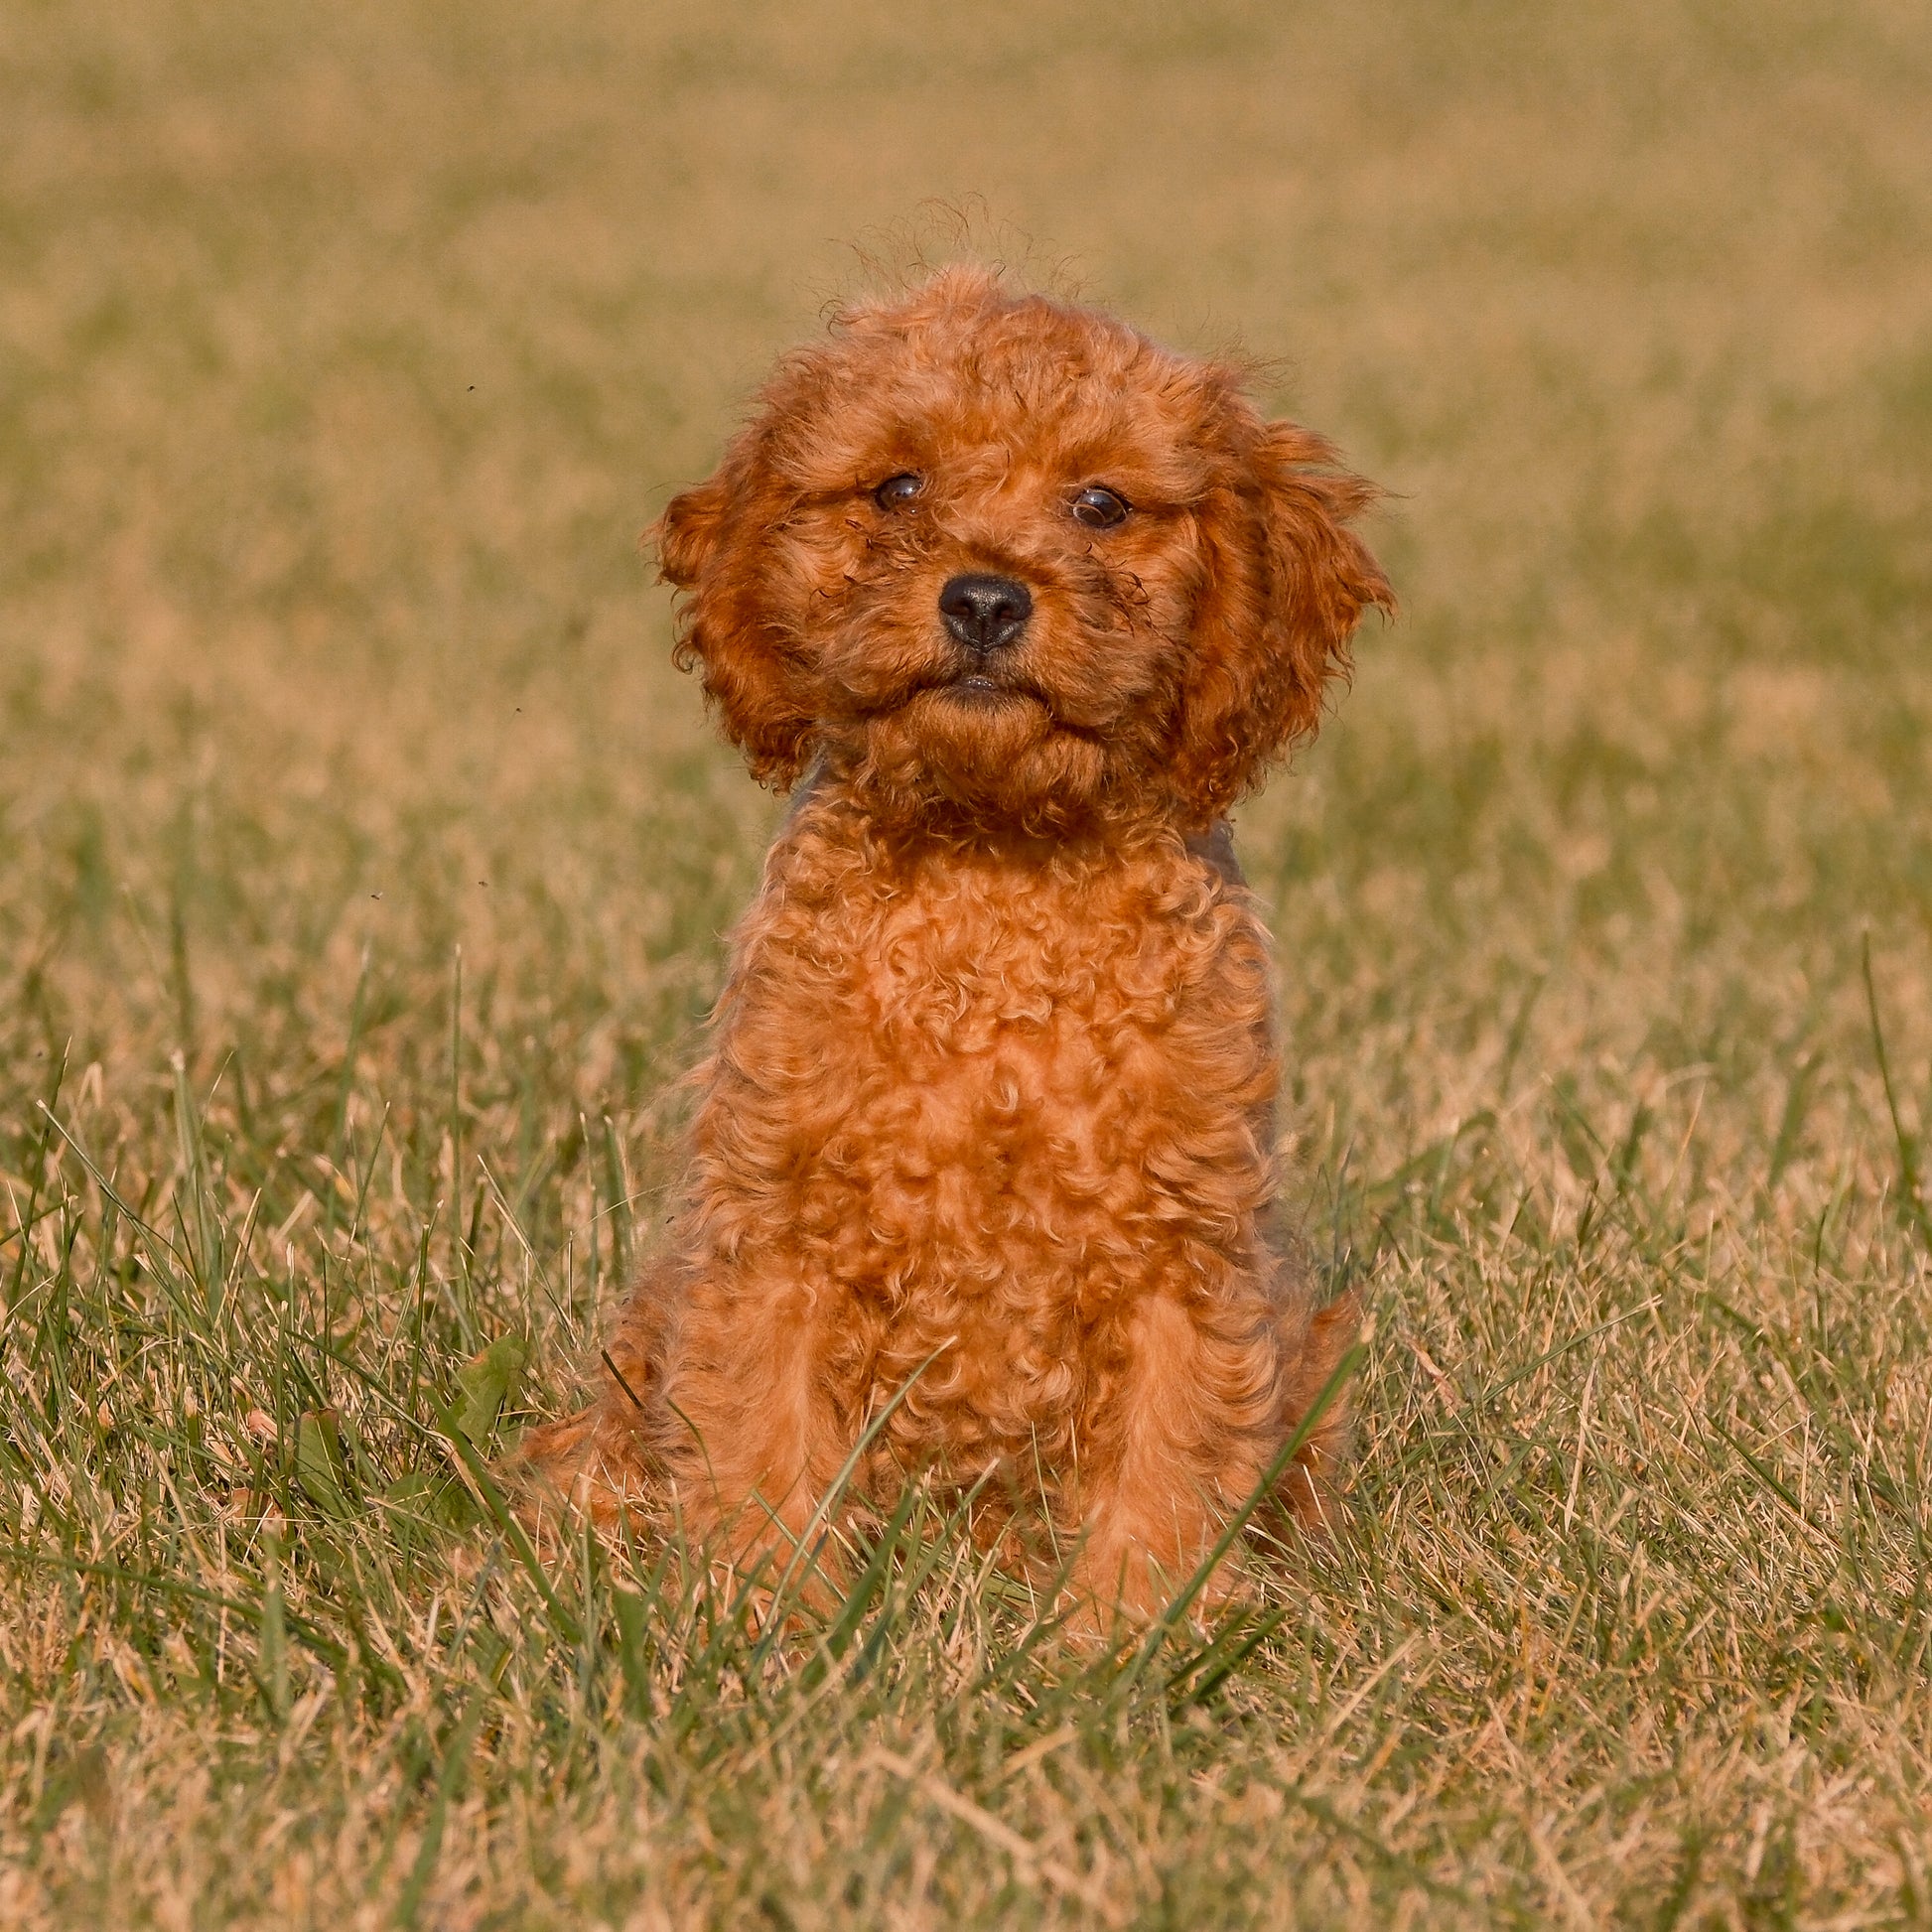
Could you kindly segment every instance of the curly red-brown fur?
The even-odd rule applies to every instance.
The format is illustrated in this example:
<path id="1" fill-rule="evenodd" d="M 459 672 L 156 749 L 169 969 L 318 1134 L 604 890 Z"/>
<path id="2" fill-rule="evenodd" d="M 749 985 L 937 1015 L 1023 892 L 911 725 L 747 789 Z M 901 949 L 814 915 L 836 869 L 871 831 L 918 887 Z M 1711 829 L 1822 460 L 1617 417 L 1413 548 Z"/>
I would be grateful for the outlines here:
<path id="1" fill-rule="evenodd" d="M 855 307 L 780 364 L 712 479 L 675 498 L 656 529 L 664 575 L 684 593 L 678 649 L 759 778 L 801 791 L 735 940 L 670 1242 L 633 1289 L 609 1349 L 617 1370 L 590 1409 L 533 1437 L 530 1458 L 596 1514 L 662 1499 L 739 1556 L 790 1549 L 882 1404 L 903 1389 L 854 1487 L 882 1504 L 911 1470 L 1035 1490 L 1080 1544 L 1078 1582 L 1092 1614 L 1148 1610 L 1186 1575 L 1301 1422 L 1353 1336 L 1352 1308 L 1317 1308 L 1302 1269 L 1270 1243 L 1276 1054 L 1265 930 L 1233 865 L 1222 814 L 1293 742 L 1312 732 L 1362 611 L 1392 596 L 1349 522 L 1373 497 L 1318 436 L 1259 416 L 1230 366 L 1175 356 L 1116 321 L 955 268 L 897 300 Z M 939 593 L 966 572 L 1024 585 L 1032 608 L 1017 638 L 991 651 L 941 620 Z M 1314 1428 L 1280 1495 L 1291 1512 L 1314 1513 L 1341 1441 L 1339 1405 Z M 1095 486 L 1131 506 L 1116 527 L 1090 528 L 1073 508 Z M 917 484 L 882 502 L 878 485 L 901 475 Z"/>

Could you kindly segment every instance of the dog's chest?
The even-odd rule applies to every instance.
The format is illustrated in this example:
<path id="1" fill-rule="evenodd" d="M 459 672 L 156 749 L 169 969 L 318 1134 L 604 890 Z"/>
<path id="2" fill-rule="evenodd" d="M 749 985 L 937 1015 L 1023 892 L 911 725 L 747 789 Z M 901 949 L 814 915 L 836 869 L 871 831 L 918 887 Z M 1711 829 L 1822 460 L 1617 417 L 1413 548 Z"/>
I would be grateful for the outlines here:
<path id="1" fill-rule="evenodd" d="M 808 1221 L 845 1214 L 891 1243 L 950 1236 L 979 1247 L 1005 1227 L 1057 1237 L 1089 1216 L 1161 1213 L 1198 1184 L 1200 1166 L 1253 1171 L 1264 1156 L 1254 1138 L 1274 1084 L 1265 940 L 1249 903 L 1174 840 L 1083 866 L 948 859 L 915 867 L 873 865 L 847 847 L 806 841 L 775 859 L 765 894 L 746 924 L 719 1039 L 718 1079 L 707 1112 L 744 1157 L 757 1154 Z"/>

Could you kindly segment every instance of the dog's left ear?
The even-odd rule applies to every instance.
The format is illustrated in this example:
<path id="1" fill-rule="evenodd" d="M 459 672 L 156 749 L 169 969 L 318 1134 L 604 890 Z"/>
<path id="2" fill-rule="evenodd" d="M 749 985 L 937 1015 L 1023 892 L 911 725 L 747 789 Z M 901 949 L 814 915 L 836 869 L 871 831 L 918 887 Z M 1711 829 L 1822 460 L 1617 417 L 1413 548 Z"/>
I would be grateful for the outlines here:
<path id="1" fill-rule="evenodd" d="M 1348 524 L 1376 500 L 1376 487 L 1341 467 L 1331 444 L 1296 424 L 1256 424 L 1253 442 L 1213 490 L 1199 512 L 1207 573 L 1193 626 L 1194 659 L 1180 701 L 1177 742 L 1170 775 L 1190 815 L 1203 825 L 1221 817 L 1280 755 L 1318 727 L 1325 686 L 1349 670 L 1349 640 L 1369 606 L 1393 612 L 1395 597 L 1376 561 Z"/>

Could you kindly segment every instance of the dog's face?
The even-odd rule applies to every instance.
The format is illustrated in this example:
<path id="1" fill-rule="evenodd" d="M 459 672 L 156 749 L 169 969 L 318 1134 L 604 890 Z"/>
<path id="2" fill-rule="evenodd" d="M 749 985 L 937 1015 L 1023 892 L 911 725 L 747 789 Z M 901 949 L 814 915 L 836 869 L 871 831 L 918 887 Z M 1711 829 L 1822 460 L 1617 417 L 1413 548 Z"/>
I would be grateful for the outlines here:
<path id="1" fill-rule="evenodd" d="M 828 340 L 785 358 L 712 479 L 672 500 L 657 530 L 665 578 L 689 593 L 679 646 L 760 778 L 787 785 L 820 749 L 879 798 L 918 811 L 940 800 L 1038 830 L 1057 828 L 1099 808 L 1164 811 L 1193 825 L 1211 821 L 1291 741 L 1311 731 L 1363 608 L 1392 602 L 1376 564 L 1345 524 L 1372 496 L 1312 434 L 1258 417 L 1229 368 L 1178 358 L 1105 316 L 1008 292 L 981 271 L 947 270 L 899 302 L 843 315 Z"/>

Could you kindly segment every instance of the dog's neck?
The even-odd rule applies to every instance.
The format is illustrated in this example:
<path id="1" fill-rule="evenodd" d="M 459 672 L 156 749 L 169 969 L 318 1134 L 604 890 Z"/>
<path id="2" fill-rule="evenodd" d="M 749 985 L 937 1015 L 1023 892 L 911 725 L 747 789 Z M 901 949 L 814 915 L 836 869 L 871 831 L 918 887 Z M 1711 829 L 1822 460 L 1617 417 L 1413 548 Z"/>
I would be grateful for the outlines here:
<path id="1" fill-rule="evenodd" d="M 1185 822 L 1177 811 L 1142 794 L 1105 794 L 1071 807 L 1043 799 L 1037 812 L 1021 817 L 950 796 L 937 786 L 916 799 L 871 785 L 862 767 L 834 760 L 821 751 L 792 791 L 785 826 L 790 827 L 808 810 L 825 809 L 856 820 L 860 839 L 882 855 L 908 859 L 948 853 L 1024 865 L 1102 863 L 1155 842 L 1178 839 L 1232 883 L 1240 882 L 1227 820 L 1200 825 Z"/>

